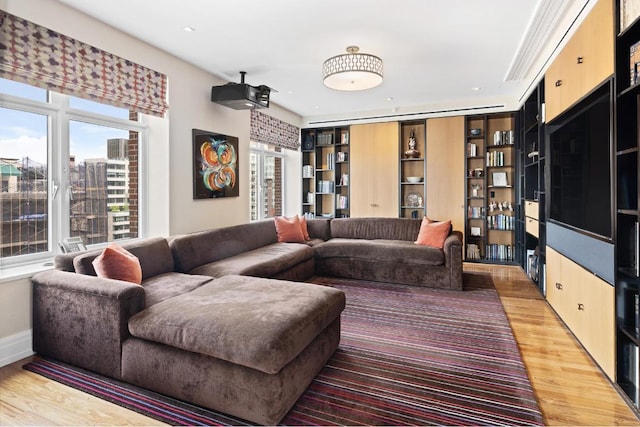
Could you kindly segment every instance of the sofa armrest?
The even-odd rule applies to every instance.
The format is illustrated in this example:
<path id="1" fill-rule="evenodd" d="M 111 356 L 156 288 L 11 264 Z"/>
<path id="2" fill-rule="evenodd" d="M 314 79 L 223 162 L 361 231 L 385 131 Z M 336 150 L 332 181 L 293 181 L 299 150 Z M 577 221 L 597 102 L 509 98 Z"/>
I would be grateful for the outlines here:
<path id="1" fill-rule="evenodd" d="M 443 249 L 445 257 L 445 264 L 447 268 L 449 268 L 451 276 L 451 288 L 454 289 L 462 290 L 463 286 L 462 282 L 463 276 L 462 271 L 463 271 L 462 248 L 462 233 L 454 230 L 445 240 Z"/>
<path id="2" fill-rule="evenodd" d="M 121 377 L 121 350 L 123 341 L 129 336 L 128 327 L 128 319 L 145 307 L 145 292 L 142 286 L 126 282 L 55 270 L 49 270 L 32 276 L 33 292 L 33 348 L 37 353 L 118 379 Z"/>

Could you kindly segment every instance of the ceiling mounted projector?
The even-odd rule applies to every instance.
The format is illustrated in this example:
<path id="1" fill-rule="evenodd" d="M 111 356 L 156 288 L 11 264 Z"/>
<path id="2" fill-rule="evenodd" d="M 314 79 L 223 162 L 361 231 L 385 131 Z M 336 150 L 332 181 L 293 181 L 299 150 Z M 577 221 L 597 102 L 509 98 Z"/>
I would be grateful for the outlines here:
<path id="1" fill-rule="evenodd" d="M 211 96 L 211 101 L 237 110 L 264 108 L 269 108 L 269 98 L 271 89 L 267 86 L 263 85 L 257 86 L 252 86 L 245 83 L 245 78 L 246 72 L 241 71 L 241 83 L 228 83 L 224 85 L 212 87 Z"/>

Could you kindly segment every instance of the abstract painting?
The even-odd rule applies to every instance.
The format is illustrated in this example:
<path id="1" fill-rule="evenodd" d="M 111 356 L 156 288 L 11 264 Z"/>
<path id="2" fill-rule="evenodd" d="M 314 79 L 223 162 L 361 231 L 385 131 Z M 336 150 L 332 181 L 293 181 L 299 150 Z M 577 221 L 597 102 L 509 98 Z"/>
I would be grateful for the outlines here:
<path id="1" fill-rule="evenodd" d="M 238 166 L 238 137 L 193 129 L 192 131 L 194 164 L 193 177 L 193 198 L 198 199 L 231 197 L 239 197 Z"/>

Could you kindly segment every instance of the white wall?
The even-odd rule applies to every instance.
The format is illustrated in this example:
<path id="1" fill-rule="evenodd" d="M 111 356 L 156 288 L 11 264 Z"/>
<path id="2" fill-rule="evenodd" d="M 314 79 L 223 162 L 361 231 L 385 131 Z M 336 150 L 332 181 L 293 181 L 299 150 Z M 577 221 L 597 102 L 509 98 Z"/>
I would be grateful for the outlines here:
<path id="1" fill-rule="evenodd" d="M 0 7 L 10 13 L 166 74 L 169 81 L 169 112 L 166 118 L 150 118 L 148 153 L 146 164 L 140 166 L 147 190 L 150 221 L 146 225 L 149 236 L 165 236 L 249 222 L 249 137 L 250 115 L 248 111 L 237 111 L 210 102 L 210 87 L 227 82 L 143 42 L 116 30 L 55 1 L 47 0 L 0 0 Z M 224 199 L 192 200 L 192 163 L 191 132 L 194 128 L 236 136 L 239 140 L 240 197 Z M 24 278 L 0 284 L 0 362 L 9 360 L 5 354 L 15 341 L 31 329 L 31 294 L 29 281 Z M 288 170 L 291 174 L 287 187 L 293 197 L 288 199 L 285 208 L 287 213 L 297 213 L 300 205 L 299 176 L 300 154 L 292 152 L 288 154 Z M 302 118 L 273 104 L 265 113 L 299 126 Z"/>

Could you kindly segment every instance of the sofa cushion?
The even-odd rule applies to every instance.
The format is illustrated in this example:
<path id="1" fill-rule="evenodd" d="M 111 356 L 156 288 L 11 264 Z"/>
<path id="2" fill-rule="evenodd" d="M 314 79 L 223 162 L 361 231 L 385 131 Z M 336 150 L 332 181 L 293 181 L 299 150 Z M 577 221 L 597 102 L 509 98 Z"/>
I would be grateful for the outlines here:
<path id="1" fill-rule="evenodd" d="M 277 242 L 277 236 L 273 218 L 250 223 L 178 236 L 170 241 L 170 245 L 176 265 L 176 271 L 183 272 L 188 272 L 199 266 L 217 261 Z"/>
<path id="2" fill-rule="evenodd" d="M 306 220 L 307 224 L 307 228 L 312 241 L 316 240 L 320 240 L 325 241 L 331 239 L 331 231 L 330 227 L 331 219 L 314 218 L 310 218 Z"/>
<path id="3" fill-rule="evenodd" d="M 433 222 L 425 216 L 422 221 L 419 233 L 415 243 L 421 245 L 429 246 L 441 249 L 443 248 L 445 240 L 450 233 L 451 229 L 451 221 Z"/>
<path id="4" fill-rule="evenodd" d="M 145 290 L 145 306 L 148 307 L 173 297 L 179 295 L 189 292 L 213 280 L 211 277 L 172 272 L 157 275 L 143 281 L 142 284 Z"/>
<path id="5" fill-rule="evenodd" d="M 377 260 L 379 260 L 401 264 L 415 264 L 439 266 L 445 264 L 445 256 L 442 250 L 427 246 L 417 245 L 412 241 L 377 239 L 376 240 L 354 239 L 335 238 L 315 246 L 314 249 L 316 258 L 354 258 L 370 260 L 373 264 Z"/>
<path id="6" fill-rule="evenodd" d="M 235 274 L 262 277 L 273 277 L 289 269 L 306 260 L 313 258 L 313 249 L 306 244 L 292 243 L 275 243 L 214 262 L 202 265 L 188 272 L 194 274 L 204 275 L 212 277 L 219 277 L 231 274 Z"/>
<path id="7" fill-rule="evenodd" d="M 92 263 L 98 277 L 127 281 L 136 284 L 141 284 L 142 278 L 142 272 L 139 259 L 125 249 L 114 243 L 112 243 L 104 249 L 101 254 L 94 259 Z"/>
<path id="8" fill-rule="evenodd" d="M 174 271 L 174 264 L 172 254 L 167 241 L 164 237 L 137 240 L 120 245 L 138 258 L 142 271 L 142 279 L 144 280 L 159 274 Z M 75 271 L 80 274 L 96 276 L 96 273 L 92 263 L 95 258 L 101 254 L 102 250 L 94 250 L 81 253 L 73 258 L 73 263 Z"/>
<path id="9" fill-rule="evenodd" d="M 342 291 L 324 286 L 296 282 L 232 275 L 217 279 L 194 290 L 154 305 L 133 316 L 129 322 L 130 333 L 135 337 L 161 343 L 188 351 L 207 355 L 272 374 L 277 373 L 305 348 L 330 324 L 339 317 L 345 306 L 345 297 Z"/>
<path id="10" fill-rule="evenodd" d="M 299 217 L 297 215 L 291 218 L 288 218 L 280 216 L 274 218 L 274 219 L 278 242 L 299 243 L 303 243 L 305 240 L 304 234 Z"/>
<path id="11" fill-rule="evenodd" d="M 421 219 L 405 218 L 337 218 L 330 221 L 331 238 L 364 239 L 372 240 L 377 239 L 415 241 L 418 235 L 421 223 Z"/>

